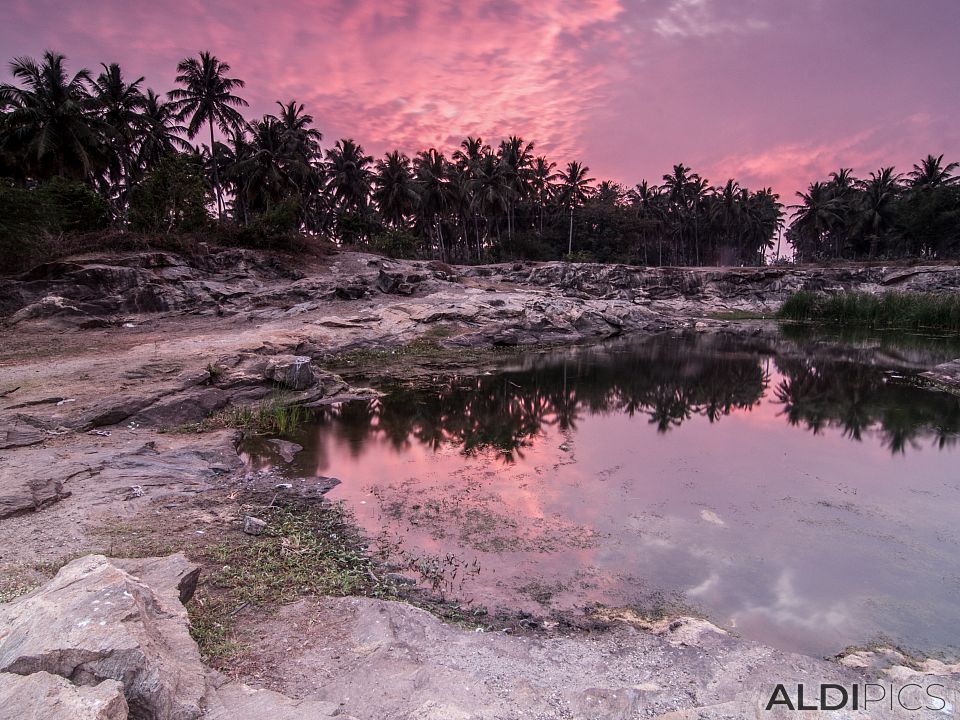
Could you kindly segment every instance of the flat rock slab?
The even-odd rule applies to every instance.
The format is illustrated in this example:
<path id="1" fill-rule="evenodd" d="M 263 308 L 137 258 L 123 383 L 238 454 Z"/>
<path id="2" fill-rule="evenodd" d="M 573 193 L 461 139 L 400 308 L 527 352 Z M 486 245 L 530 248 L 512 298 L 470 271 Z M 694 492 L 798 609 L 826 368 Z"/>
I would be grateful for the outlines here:
<path id="1" fill-rule="evenodd" d="M 527 720 L 531 718 L 574 720 L 634 720 L 638 718 L 790 718 L 798 715 L 780 708 L 768 713 L 763 710 L 777 683 L 785 683 L 796 700 L 796 683 L 863 683 L 867 678 L 879 682 L 941 682 L 953 688 L 957 677 L 951 667 L 936 668 L 865 671 L 744 641 L 700 619 L 680 618 L 645 625 L 615 624 L 608 630 L 549 636 L 514 636 L 499 632 L 481 633 L 446 624 L 424 611 L 405 604 L 364 598 L 324 598 L 318 603 L 303 601 L 284 607 L 275 617 L 263 618 L 249 632 L 251 655 L 260 659 L 258 678 L 288 695 L 341 704 L 342 710 L 362 720 Z M 895 713 L 884 707 L 871 708 L 870 719 L 902 717 L 931 719 L 945 715 L 934 711 Z M 803 712 L 804 717 L 832 717 L 840 714 Z"/>
<path id="2" fill-rule="evenodd" d="M 20 447 L 24 447 L 37 444 L 43 441 L 46 435 L 42 430 L 22 423 L 16 423 L 11 426 L 0 428 L 0 450 Z"/>
<path id="3" fill-rule="evenodd" d="M 339 703 L 314 700 L 291 699 L 277 692 L 266 689 L 254 689 L 242 683 L 233 682 L 217 689 L 210 708 L 205 716 L 205 720 L 298 720 L 356 720 L 352 716 L 345 713 Z"/>
<path id="4" fill-rule="evenodd" d="M 0 467 L 0 519 L 23 513 L 36 511 L 66 498 L 71 494 L 64 486 L 69 480 L 82 475 L 89 475 L 98 471 L 89 465 L 77 462 L 64 462 L 53 465 L 49 463 L 39 464 L 23 460 L 33 455 L 26 456 L 17 456 L 6 461 Z"/>
<path id="5" fill-rule="evenodd" d="M 24 676 L 8 673 L 0 673 L 0 720 L 128 720 L 128 706 L 124 697 L 123 684 L 114 680 L 106 680 L 94 686 L 79 686 L 62 677 L 44 672 L 39 672 Z"/>

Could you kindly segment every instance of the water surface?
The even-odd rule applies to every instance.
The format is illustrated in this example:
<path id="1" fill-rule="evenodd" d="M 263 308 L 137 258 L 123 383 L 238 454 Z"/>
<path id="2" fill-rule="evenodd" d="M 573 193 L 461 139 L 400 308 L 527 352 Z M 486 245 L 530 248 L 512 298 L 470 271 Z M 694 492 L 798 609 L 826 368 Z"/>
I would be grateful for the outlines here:
<path id="1" fill-rule="evenodd" d="M 343 481 L 330 495 L 345 501 L 368 532 L 425 570 L 444 568 L 447 589 L 459 598 L 488 606 L 522 607 L 539 613 L 589 604 L 689 607 L 751 639 L 820 656 L 885 637 L 920 652 L 956 654 L 960 644 L 960 398 L 919 386 L 916 369 L 958 355 L 946 340 L 861 338 L 848 345 L 795 333 L 781 342 L 708 335 L 665 336 L 513 360 L 496 374 L 457 378 L 430 390 L 397 388 L 380 401 L 347 403 L 324 411 L 294 439 L 305 447 L 286 471 L 297 476 L 334 475 Z M 261 466 L 276 462 L 276 457 L 252 454 L 251 463 Z"/>

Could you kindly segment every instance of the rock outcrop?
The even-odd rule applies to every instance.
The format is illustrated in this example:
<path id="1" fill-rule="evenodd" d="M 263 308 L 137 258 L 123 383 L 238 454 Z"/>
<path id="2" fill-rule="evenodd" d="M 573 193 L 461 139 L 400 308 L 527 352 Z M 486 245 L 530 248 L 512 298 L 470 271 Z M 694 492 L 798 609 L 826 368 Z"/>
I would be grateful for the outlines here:
<path id="1" fill-rule="evenodd" d="M 156 720 L 196 720 L 205 708 L 207 690 L 199 652 L 190 636 L 187 614 L 180 600 L 179 581 L 152 586 L 142 580 L 136 563 L 126 563 L 126 568 L 102 556 L 93 555 L 69 563 L 43 588 L 0 608 L 0 672 L 28 676 L 41 672 L 59 676 L 79 686 L 98 686 L 105 681 L 121 682 L 131 715 Z M 149 573 L 170 578 L 186 578 L 199 570 L 180 555 L 147 563 Z"/>
<path id="2" fill-rule="evenodd" d="M 270 690 L 258 690 L 219 677 L 201 663 L 199 651 L 189 632 L 189 621 L 183 604 L 192 598 L 200 569 L 180 554 L 162 558 L 112 559 L 92 554 L 74 561 L 62 568 L 53 580 L 32 593 L 0 607 L 0 720 L 195 720 L 202 718 L 229 720 L 268 718 L 275 720 L 317 720 L 334 717 L 349 720 L 337 702 L 295 700 Z"/>

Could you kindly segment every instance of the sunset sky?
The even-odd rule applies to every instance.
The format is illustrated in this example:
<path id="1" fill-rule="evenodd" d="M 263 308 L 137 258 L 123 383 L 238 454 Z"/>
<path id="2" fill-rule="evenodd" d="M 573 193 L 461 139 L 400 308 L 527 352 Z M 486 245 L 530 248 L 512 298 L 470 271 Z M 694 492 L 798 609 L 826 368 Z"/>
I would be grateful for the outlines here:
<path id="1" fill-rule="evenodd" d="M 146 75 L 146 85 L 162 92 L 171 88 L 177 60 L 207 48 L 232 65 L 234 75 L 247 81 L 248 116 L 272 111 L 274 100 L 297 98 L 314 115 L 328 145 L 340 137 L 352 137 L 374 155 L 395 147 L 411 152 L 432 144 L 450 150 L 468 133 L 492 142 L 513 132 L 531 140 L 554 160 L 583 159 L 596 177 L 616 179 L 630 185 L 645 177 L 657 182 L 673 163 L 683 161 L 717 184 L 732 176 L 752 188 L 771 185 L 791 203 L 794 191 L 843 164 L 864 173 L 882 163 L 895 163 L 903 172 L 928 151 L 960 160 L 960 5 L 956 0 L 632 0 L 449 2 L 445 0 L 386 2 L 382 0 L 259 2 L 214 0 L 6 0 L 0 42 L 5 59 L 55 49 L 68 55 L 71 69 L 118 61 L 130 77 Z"/>

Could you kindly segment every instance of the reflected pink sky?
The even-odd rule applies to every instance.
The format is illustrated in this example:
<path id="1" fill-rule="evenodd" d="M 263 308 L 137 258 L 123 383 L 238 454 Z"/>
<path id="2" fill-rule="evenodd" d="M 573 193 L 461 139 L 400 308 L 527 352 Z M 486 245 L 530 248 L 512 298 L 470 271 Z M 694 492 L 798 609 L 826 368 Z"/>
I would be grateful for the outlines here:
<path id="1" fill-rule="evenodd" d="M 583 159 L 596 175 L 632 184 L 645 177 L 656 181 L 674 162 L 685 162 L 717 184 L 732 175 L 751 187 L 771 185 L 791 202 L 794 191 L 843 164 L 864 174 L 882 163 L 894 163 L 904 172 L 926 152 L 960 159 L 960 42 L 960 3 L 950 0 L 909 3 L 898 0 L 722 0 L 634 0 L 447 2 L 225 2 L 221 0 L 173 0 L 163 3 L 134 0 L 15 0 L 6 3 L 0 38 L 4 56 L 37 55 L 49 47 L 67 54 L 73 68 L 118 60 L 130 76 L 145 75 L 149 86 L 164 91 L 171 87 L 177 60 L 202 48 L 214 51 L 246 82 L 251 115 L 271 111 L 275 99 L 304 101 L 328 140 L 352 136 L 374 155 L 395 147 L 411 152 L 431 144 L 450 150 L 468 133 L 492 140 L 519 133 L 556 160 Z"/>

